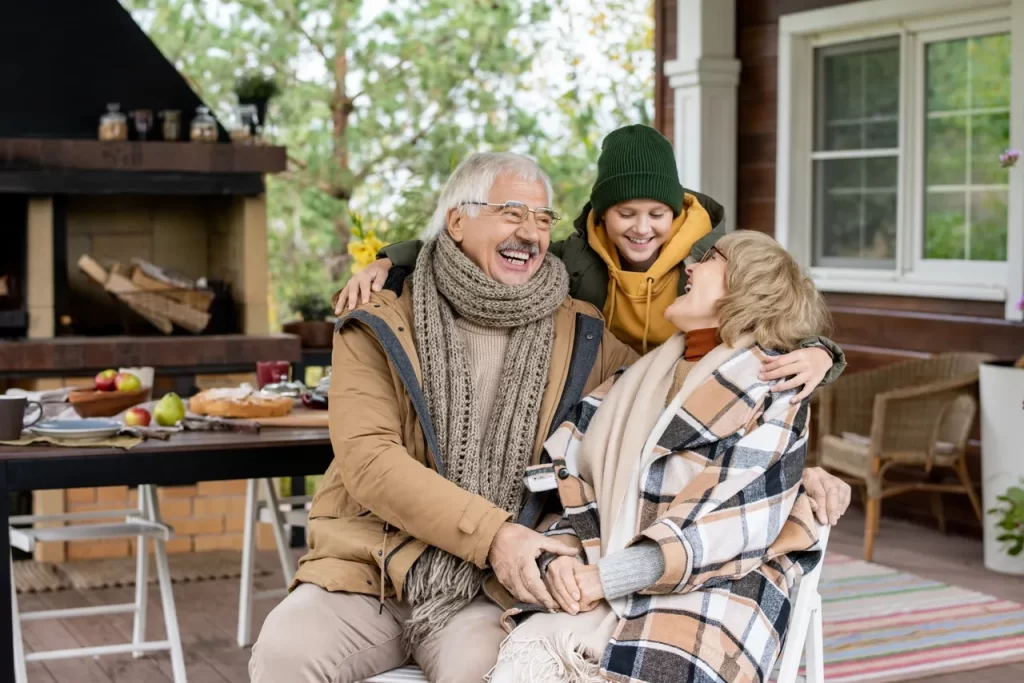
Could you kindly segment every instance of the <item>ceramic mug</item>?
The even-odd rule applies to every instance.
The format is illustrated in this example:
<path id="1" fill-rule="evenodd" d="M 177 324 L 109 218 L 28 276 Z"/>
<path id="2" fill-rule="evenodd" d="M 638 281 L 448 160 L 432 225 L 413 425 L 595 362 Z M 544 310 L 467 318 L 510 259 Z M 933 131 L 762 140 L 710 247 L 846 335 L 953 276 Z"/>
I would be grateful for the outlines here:
<path id="1" fill-rule="evenodd" d="M 0 395 L 0 440 L 13 441 L 21 438 L 21 433 L 23 429 L 36 423 L 43 416 L 43 410 L 41 404 L 35 401 L 29 401 L 23 396 L 14 396 Z M 26 420 L 25 413 L 29 403 L 37 409 L 37 415 L 30 420 Z"/>

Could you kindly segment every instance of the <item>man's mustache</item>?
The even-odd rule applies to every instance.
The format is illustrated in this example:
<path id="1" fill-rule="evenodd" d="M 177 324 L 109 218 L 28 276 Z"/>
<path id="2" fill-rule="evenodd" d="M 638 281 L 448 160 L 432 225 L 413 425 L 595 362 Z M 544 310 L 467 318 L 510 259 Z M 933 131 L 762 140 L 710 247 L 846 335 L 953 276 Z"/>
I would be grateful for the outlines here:
<path id="1" fill-rule="evenodd" d="M 533 242 L 527 242 L 517 238 L 510 238 L 499 245 L 498 250 L 501 251 L 509 250 L 522 251 L 534 256 L 539 253 L 539 247 L 537 243 Z"/>

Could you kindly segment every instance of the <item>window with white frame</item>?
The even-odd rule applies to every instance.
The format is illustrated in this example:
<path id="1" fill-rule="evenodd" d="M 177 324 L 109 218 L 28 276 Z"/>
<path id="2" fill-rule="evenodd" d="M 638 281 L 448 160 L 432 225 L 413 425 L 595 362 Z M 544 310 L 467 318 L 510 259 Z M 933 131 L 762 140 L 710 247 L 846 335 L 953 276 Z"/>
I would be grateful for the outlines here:
<path id="1" fill-rule="evenodd" d="M 813 166 L 813 265 L 892 270 L 895 266 L 898 204 L 900 60 L 899 38 L 884 38 L 817 48 L 815 58 L 815 108 Z"/>
<path id="2" fill-rule="evenodd" d="M 891 0 L 860 3 L 866 10 L 881 11 L 878 24 L 873 27 L 853 5 L 804 13 L 793 21 L 782 18 L 780 32 L 780 150 L 777 234 L 814 274 L 822 289 L 1003 300 L 1021 286 L 1008 285 L 1009 272 L 1020 273 L 1020 226 L 1011 229 L 1011 178 L 1024 170 L 1002 168 L 999 155 L 1010 146 L 1012 81 L 1011 7 L 1015 0 L 974 12 L 951 13 L 937 0 L 931 14 L 926 4 Z M 915 17 L 899 17 L 900 6 L 917 6 Z"/>

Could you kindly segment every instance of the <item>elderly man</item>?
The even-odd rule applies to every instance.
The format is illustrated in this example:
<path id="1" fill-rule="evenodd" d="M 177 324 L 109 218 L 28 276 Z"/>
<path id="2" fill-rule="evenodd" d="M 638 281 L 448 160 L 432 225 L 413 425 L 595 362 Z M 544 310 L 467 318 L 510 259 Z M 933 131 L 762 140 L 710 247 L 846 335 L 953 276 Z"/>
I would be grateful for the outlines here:
<path id="1" fill-rule="evenodd" d="M 334 344 L 330 408 L 331 436 L 336 454 L 310 510 L 309 551 L 302 559 L 290 594 L 267 618 L 254 649 L 249 671 L 253 681 L 348 683 L 400 666 L 412 656 L 431 681 L 480 681 L 494 665 L 504 633 L 498 620 L 503 608 L 516 600 L 557 607 L 541 578 L 536 560 L 545 552 L 567 554 L 576 552 L 536 532 L 544 506 L 543 494 L 527 494 L 522 481 L 525 467 L 540 460 L 544 440 L 583 396 L 636 356 L 605 329 L 597 309 L 568 297 L 568 277 L 561 263 L 547 254 L 554 215 L 549 180 L 532 160 L 516 154 L 473 154 L 456 169 L 443 190 L 410 284 L 400 268 L 393 271 L 384 290 L 340 321 Z M 843 497 L 819 495 L 821 509 Z"/>

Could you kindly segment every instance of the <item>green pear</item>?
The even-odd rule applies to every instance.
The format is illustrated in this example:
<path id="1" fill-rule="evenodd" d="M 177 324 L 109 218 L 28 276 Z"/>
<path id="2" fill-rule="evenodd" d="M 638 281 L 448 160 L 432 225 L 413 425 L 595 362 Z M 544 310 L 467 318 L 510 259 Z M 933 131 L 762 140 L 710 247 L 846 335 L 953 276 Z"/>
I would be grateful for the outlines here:
<path id="1" fill-rule="evenodd" d="M 153 415 L 155 420 L 158 425 L 168 427 L 175 425 L 185 417 L 185 407 L 182 400 L 176 393 L 171 392 L 164 395 L 156 405 L 153 411 Z"/>

